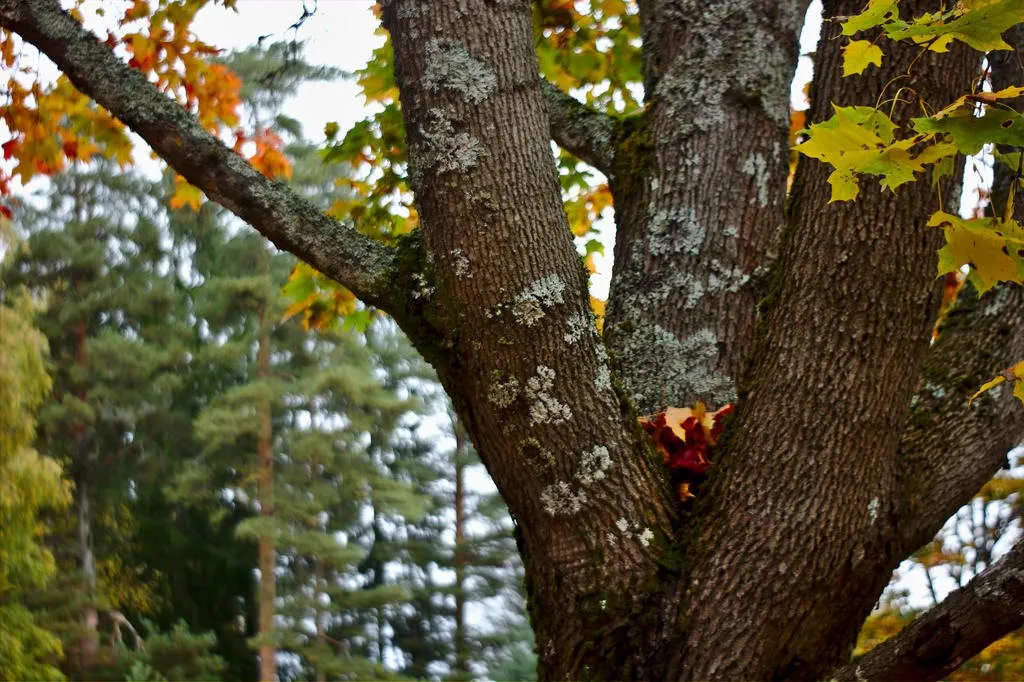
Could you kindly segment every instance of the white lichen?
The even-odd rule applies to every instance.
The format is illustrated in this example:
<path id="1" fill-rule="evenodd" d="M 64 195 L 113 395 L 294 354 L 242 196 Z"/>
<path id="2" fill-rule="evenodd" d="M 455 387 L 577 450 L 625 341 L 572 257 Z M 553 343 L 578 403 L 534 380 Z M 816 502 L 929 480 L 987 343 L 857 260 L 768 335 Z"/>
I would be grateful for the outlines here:
<path id="1" fill-rule="evenodd" d="M 580 512 L 583 506 L 588 500 L 585 490 L 575 491 L 566 481 L 560 481 L 552 485 L 545 487 L 540 494 L 541 503 L 546 513 L 551 516 L 571 515 Z"/>
<path id="2" fill-rule="evenodd" d="M 654 539 L 654 535 L 653 531 L 649 528 L 645 527 L 641 533 L 637 537 L 641 545 L 645 547 L 649 546 L 651 541 Z"/>
<path id="3" fill-rule="evenodd" d="M 613 463 L 609 449 L 603 445 L 597 445 L 579 454 L 574 475 L 576 485 L 562 479 L 544 488 L 541 494 L 541 500 L 546 512 L 553 516 L 577 513 L 589 499 L 586 488 L 606 479 Z M 535 449 L 541 449 L 538 442 Z"/>
<path id="4" fill-rule="evenodd" d="M 616 521 L 616 525 L 622 533 L 628 532 L 629 528 L 629 522 L 626 518 L 622 517 Z"/>
<path id="5" fill-rule="evenodd" d="M 572 413 L 569 407 L 556 399 L 550 392 L 553 387 L 556 374 L 554 370 L 541 364 L 537 369 L 537 374 L 527 380 L 524 393 L 529 402 L 530 425 L 543 423 L 556 424 L 562 423 L 572 418 Z"/>
<path id="6" fill-rule="evenodd" d="M 706 228 L 700 221 L 693 206 L 653 212 L 648 228 L 648 251 L 655 256 L 674 252 L 695 255 L 699 253 L 704 244 Z"/>
<path id="7" fill-rule="evenodd" d="M 424 168 L 432 168 L 438 173 L 464 173 L 475 168 L 481 158 L 487 153 L 482 143 L 476 138 L 464 131 L 456 131 L 451 112 L 437 109 L 428 112 L 426 124 L 420 127 L 419 153 L 410 156 L 419 162 L 412 173 L 417 183 L 422 177 L 420 166 Z"/>
<path id="8" fill-rule="evenodd" d="M 686 272 L 684 276 L 685 280 L 679 288 L 685 295 L 684 305 L 686 309 L 691 309 L 695 307 L 703 297 L 705 293 L 705 289 L 702 282 Z"/>
<path id="9" fill-rule="evenodd" d="M 426 6 L 421 6 L 414 3 L 407 2 L 400 5 L 397 12 L 399 19 L 415 19 L 426 14 L 427 10 Z"/>
<path id="10" fill-rule="evenodd" d="M 501 408 L 506 408 L 512 405 L 519 396 L 519 382 L 514 376 L 504 380 L 497 376 L 491 383 L 488 388 L 488 401 Z"/>
<path id="11" fill-rule="evenodd" d="M 543 467 L 549 469 L 554 469 L 557 464 L 553 453 L 542 445 L 539 440 L 533 437 L 529 437 L 520 441 L 520 452 L 532 458 L 536 458 L 538 464 Z"/>
<path id="12" fill-rule="evenodd" d="M 711 6 L 694 1 L 673 3 L 668 21 L 685 22 L 702 40 L 692 42 L 666 69 L 653 94 L 655 101 L 664 102 L 665 116 L 675 124 L 674 135 L 689 136 L 696 132 L 713 130 L 756 103 L 778 127 L 784 129 L 788 122 L 791 68 L 785 46 L 771 37 L 782 25 L 797 31 L 800 23 L 789 24 L 790 18 L 781 16 L 774 22 L 764 22 L 761 14 L 741 11 L 733 2 L 724 2 Z M 736 98 L 744 99 L 747 106 L 742 110 L 734 105 Z"/>
<path id="13" fill-rule="evenodd" d="M 512 304 L 512 313 L 515 319 L 520 323 L 531 327 L 544 317 L 545 310 L 562 303 L 565 284 L 559 276 L 552 274 L 535 281 L 516 297 Z"/>
<path id="14" fill-rule="evenodd" d="M 604 446 L 596 446 L 591 449 L 582 453 L 575 476 L 582 485 L 587 486 L 606 478 L 606 472 L 612 467 L 612 460 L 608 448 Z"/>
<path id="15" fill-rule="evenodd" d="M 417 272 L 412 275 L 415 286 L 412 292 L 412 297 L 415 299 L 426 299 L 431 297 L 434 292 L 434 288 L 430 286 L 426 277 L 423 273 Z"/>
<path id="16" fill-rule="evenodd" d="M 1003 314 L 1011 295 L 1009 287 L 1002 287 L 997 289 L 987 296 L 989 299 L 986 306 L 983 311 L 984 316 L 994 316 Z"/>
<path id="17" fill-rule="evenodd" d="M 628 371 L 620 373 L 626 389 L 641 413 L 657 411 L 662 406 L 691 404 L 698 400 L 713 405 L 723 405 L 736 401 L 736 389 L 734 381 L 717 369 L 719 356 L 718 339 L 712 330 L 704 328 L 682 339 L 658 325 L 633 321 L 628 327 L 621 326 L 610 330 L 617 356 L 631 360 Z"/>
<path id="18" fill-rule="evenodd" d="M 923 386 L 923 390 L 928 392 L 937 400 L 943 400 L 946 396 L 946 390 L 945 388 L 930 381 L 926 381 Z"/>
<path id="19" fill-rule="evenodd" d="M 707 291 L 712 294 L 722 292 L 737 292 L 750 280 L 750 276 L 744 273 L 738 265 L 731 268 L 723 264 L 718 259 L 713 259 L 710 264 L 710 273 L 708 277 Z"/>
<path id="20" fill-rule="evenodd" d="M 426 67 L 422 82 L 424 86 L 433 91 L 447 90 L 457 93 L 466 103 L 481 104 L 497 87 L 497 79 L 493 71 L 482 62 L 472 57 L 464 47 L 452 41 L 434 38 L 426 43 Z"/>
<path id="21" fill-rule="evenodd" d="M 598 368 L 595 378 L 595 388 L 599 391 L 608 391 L 612 389 L 611 373 L 610 368 L 606 365 L 601 365 Z"/>
<path id="22" fill-rule="evenodd" d="M 461 249 L 455 248 L 450 253 L 453 263 L 455 276 L 461 278 L 472 278 L 472 274 L 470 270 L 470 262 L 468 257 L 463 253 Z"/>
<path id="23" fill-rule="evenodd" d="M 756 199 L 760 206 L 764 207 L 768 206 L 770 199 L 770 191 L 771 175 L 768 168 L 768 164 L 764 156 L 757 151 L 747 157 L 742 168 L 742 172 L 752 177 L 757 191 Z M 752 196 L 750 202 L 755 201 Z"/>
<path id="24" fill-rule="evenodd" d="M 567 332 L 563 335 L 564 341 L 568 344 L 574 344 L 583 338 L 590 332 L 595 329 L 590 315 L 585 313 L 578 313 L 569 317 L 566 321 Z"/>
<path id="25" fill-rule="evenodd" d="M 880 501 L 878 497 L 874 497 L 869 502 L 867 510 L 870 524 L 874 524 L 878 517 L 880 505 Z"/>

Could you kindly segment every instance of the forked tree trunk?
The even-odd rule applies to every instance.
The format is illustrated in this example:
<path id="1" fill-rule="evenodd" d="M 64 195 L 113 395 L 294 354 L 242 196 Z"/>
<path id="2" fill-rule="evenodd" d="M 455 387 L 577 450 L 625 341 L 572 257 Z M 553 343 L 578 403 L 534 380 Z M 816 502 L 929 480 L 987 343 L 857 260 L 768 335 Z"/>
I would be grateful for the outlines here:
<path id="1" fill-rule="evenodd" d="M 436 284 L 431 301 L 443 341 L 460 360 L 440 359 L 442 378 L 517 521 L 542 674 L 547 678 L 809 678 L 823 675 L 848 657 L 857 632 L 897 561 L 893 511 L 899 505 L 896 448 L 929 340 L 938 297 L 933 268 L 941 234 L 923 225 L 935 201 L 927 178 L 893 197 L 866 185 L 856 204 L 828 204 L 827 167 L 801 163 L 786 214 L 788 95 L 805 3 L 752 3 L 739 12 L 728 3 L 641 2 L 646 46 L 656 48 L 646 65 L 647 106 L 640 119 L 614 125 L 607 166 L 616 203 L 617 243 L 605 338 L 620 388 L 613 392 L 601 342 L 590 333 L 580 273 L 560 209 L 525 3 L 465 3 L 425 8 L 398 0 L 385 4 L 385 24 L 392 33 L 425 250 L 434 256 Z M 682 518 L 635 427 L 636 415 L 700 401 L 716 407 L 740 400 L 726 443 L 693 511 Z M 842 81 L 836 26 L 828 24 L 818 54 L 811 120 L 828 118 L 832 103 L 875 105 L 879 86 L 904 70 L 918 50 L 892 46 L 882 72 Z M 947 102 L 968 89 L 978 65 L 962 49 L 950 55 L 922 57 L 909 84 L 928 102 Z M 826 3 L 829 16 L 855 14 L 862 2 Z M 903 104 L 891 107 L 903 122 L 921 112 Z M 929 3 L 902 3 L 917 14 Z"/>

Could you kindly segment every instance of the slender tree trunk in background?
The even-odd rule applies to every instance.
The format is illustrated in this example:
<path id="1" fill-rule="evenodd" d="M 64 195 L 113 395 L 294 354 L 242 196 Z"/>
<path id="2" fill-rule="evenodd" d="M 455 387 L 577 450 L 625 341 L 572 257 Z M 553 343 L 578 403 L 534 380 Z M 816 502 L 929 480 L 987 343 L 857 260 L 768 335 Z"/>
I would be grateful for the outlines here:
<path id="1" fill-rule="evenodd" d="M 80 670 L 89 670 L 95 661 L 99 650 L 98 611 L 96 606 L 97 592 L 97 579 L 92 540 L 91 504 L 89 484 L 86 475 L 79 475 L 75 481 L 75 494 L 77 513 L 77 540 L 80 566 L 82 574 L 85 603 L 83 614 L 83 631 L 80 636 L 78 650 L 79 658 L 78 665 Z"/>
<path id="2" fill-rule="evenodd" d="M 372 563 L 373 578 L 371 586 L 377 589 L 385 584 L 384 573 L 384 562 L 376 553 L 377 548 L 376 544 L 384 535 L 380 522 L 380 514 L 376 506 L 376 501 L 371 500 L 373 539 L 369 558 Z M 386 615 L 382 606 L 378 606 L 375 610 L 375 627 L 377 663 L 384 664 L 385 657 L 384 653 L 385 641 L 384 630 L 386 623 Z"/>
<path id="3" fill-rule="evenodd" d="M 276 590 L 276 542 L 273 534 L 262 533 L 258 542 L 258 556 L 260 575 L 258 628 L 262 640 L 259 646 L 260 678 L 262 682 L 273 682 L 276 678 L 276 645 L 269 639 L 273 638 Z M 274 518 L 274 476 L 272 414 L 269 400 L 263 399 L 258 406 L 259 430 L 257 445 L 258 467 L 258 495 L 260 507 L 260 516 L 270 520 Z M 267 309 L 263 306 L 258 315 L 259 335 L 257 357 L 257 377 L 262 381 L 268 380 L 270 375 L 270 335 Z"/>
<path id="4" fill-rule="evenodd" d="M 466 443 L 464 432 L 456 421 L 455 426 L 456 447 L 455 452 L 455 488 L 454 495 L 455 517 L 455 555 L 453 561 L 456 576 L 455 581 L 456 588 L 455 597 L 455 667 L 454 674 L 460 679 L 469 679 L 467 637 L 465 617 L 466 587 L 465 508 L 465 498 L 464 483 Z"/>
<path id="5" fill-rule="evenodd" d="M 316 638 L 321 650 L 326 650 L 328 647 L 326 635 L 326 625 L 324 621 L 324 613 L 320 598 L 325 594 L 325 583 L 323 562 L 319 559 L 314 559 L 314 611 Z M 326 682 L 326 674 L 321 663 L 316 668 L 316 682 Z"/>
<path id="6" fill-rule="evenodd" d="M 84 594 L 83 628 L 79 645 L 79 669 L 87 670 L 93 665 L 99 650 L 100 639 L 98 629 L 99 614 L 97 606 L 97 577 L 93 544 L 92 513 L 90 482 L 94 468 L 91 425 L 79 423 L 73 426 L 72 441 L 74 445 L 72 468 L 75 475 L 75 496 L 77 512 L 77 530 L 76 534 Z M 83 317 L 75 322 L 72 335 L 74 346 L 74 362 L 80 382 L 87 382 L 90 370 L 88 352 L 88 321 Z M 87 213 L 80 187 L 76 184 L 73 195 L 75 221 L 82 225 L 86 221 Z M 84 405 L 89 401 L 88 385 L 84 383 L 75 389 L 75 398 Z M 81 299 L 82 282 L 75 280 L 70 284 L 76 298 Z"/>

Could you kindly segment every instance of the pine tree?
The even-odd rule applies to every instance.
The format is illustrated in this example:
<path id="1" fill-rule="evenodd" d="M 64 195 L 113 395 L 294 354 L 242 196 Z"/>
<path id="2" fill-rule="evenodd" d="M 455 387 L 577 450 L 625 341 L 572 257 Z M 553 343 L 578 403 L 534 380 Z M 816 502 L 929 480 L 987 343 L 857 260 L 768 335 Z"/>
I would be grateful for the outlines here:
<path id="1" fill-rule="evenodd" d="M 451 413 L 435 376 L 401 334 L 389 326 L 380 326 L 369 337 L 381 370 L 392 390 L 417 392 L 429 409 L 377 460 L 394 478 L 406 482 L 428 503 L 422 520 L 390 516 L 374 506 L 364 537 L 371 549 L 360 567 L 367 587 L 403 586 L 410 591 L 407 607 L 381 607 L 370 615 L 369 637 L 362 641 L 365 655 L 393 666 L 402 674 L 414 678 L 445 678 L 468 679 L 517 655 L 528 662 L 532 656 L 532 638 L 526 623 L 521 571 L 507 509 L 494 490 L 480 489 L 479 482 L 487 479 L 469 443 Z M 471 614 L 487 613 L 483 624 Z"/>
<path id="2" fill-rule="evenodd" d="M 73 599 L 65 592 L 55 618 L 70 655 L 69 670 L 85 671 L 98 662 L 100 617 L 106 608 L 143 610 L 152 607 L 153 591 L 120 564 L 117 552 L 131 535 L 131 474 L 140 463 L 160 455 L 162 445 L 173 438 L 177 422 L 170 398 L 186 358 L 187 333 L 183 324 L 182 298 L 167 275 L 169 263 L 161 243 L 161 230 L 155 221 L 156 201 L 150 184 L 135 175 L 121 174 L 108 164 L 100 164 L 90 170 L 75 170 L 53 179 L 44 210 L 23 212 L 18 225 L 27 235 L 27 249 L 15 257 L 3 277 L 8 285 L 24 285 L 51 304 L 35 318 L 48 341 L 54 368 L 52 397 L 40 413 L 39 448 L 63 462 L 73 483 L 75 515 L 73 522 L 55 525 L 55 554 Z"/>

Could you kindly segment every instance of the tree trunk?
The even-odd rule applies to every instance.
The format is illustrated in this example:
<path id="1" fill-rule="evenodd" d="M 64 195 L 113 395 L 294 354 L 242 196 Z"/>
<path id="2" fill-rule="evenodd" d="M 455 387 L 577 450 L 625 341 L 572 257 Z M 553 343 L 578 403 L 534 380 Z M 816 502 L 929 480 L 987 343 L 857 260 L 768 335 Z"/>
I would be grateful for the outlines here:
<path id="1" fill-rule="evenodd" d="M 258 541 L 258 559 L 260 574 L 258 609 L 260 676 L 261 682 L 273 682 L 276 678 L 276 646 L 273 641 L 276 591 L 276 537 L 265 528 Z M 272 521 L 274 517 L 274 476 L 272 414 L 269 400 L 264 399 L 258 404 L 259 432 L 257 447 L 258 469 L 258 498 L 260 506 L 260 516 Z M 260 381 L 268 381 L 270 374 L 270 335 L 267 309 L 262 306 L 258 318 L 259 335 L 257 357 L 257 376 Z"/>
<path id="2" fill-rule="evenodd" d="M 72 428 L 72 441 L 73 445 L 72 468 L 75 480 L 75 498 L 77 514 L 76 537 L 85 599 L 82 617 L 83 629 L 78 642 L 78 665 L 80 670 L 90 670 L 96 661 L 100 646 L 97 577 L 93 542 L 90 482 L 94 468 L 93 437 L 93 424 L 78 422 Z M 88 379 L 90 371 L 88 349 L 88 322 L 84 315 L 73 323 L 74 364 L 78 373 L 78 385 L 74 391 L 74 397 L 83 405 L 87 405 L 89 400 Z M 81 189 L 76 183 L 73 199 L 75 220 L 80 224 L 84 224 L 88 216 Z M 82 282 L 75 278 L 71 285 L 75 298 L 80 301 Z"/>
<path id="3" fill-rule="evenodd" d="M 454 643 L 455 657 L 454 674 L 457 679 L 470 679 L 470 672 L 468 666 L 468 644 L 465 617 L 466 588 L 465 501 L 464 479 L 466 450 L 467 445 L 463 431 L 456 420 L 455 429 L 456 444 L 454 460 L 455 466 L 454 476 L 455 480 L 454 500 L 455 516 L 455 551 L 453 562 L 455 573 L 455 626 Z"/>
<path id="4" fill-rule="evenodd" d="M 314 558 L 314 583 L 313 598 L 316 639 L 321 652 L 326 652 L 328 648 L 323 608 L 321 604 L 321 598 L 325 593 L 325 582 L 323 562 L 319 558 Z M 316 666 L 316 682 L 326 682 L 326 674 L 323 662 L 319 662 Z"/>
<path id="5" fill-rule="evenodd" d="M 91 500 L 88 479 L 83 474 L 75 479 L 75 497 L 77 512 L 77 540 L 80 566 L 82 574 L 85 603 L 82 618 L 83 628 L 78 645 L 78 669 L 89 670 L 95 662 L 99 651 L 99 634 L 98 630 L 99 614 L 96 602 L 97 598 L 97 578 L 93 546 Z"/>

